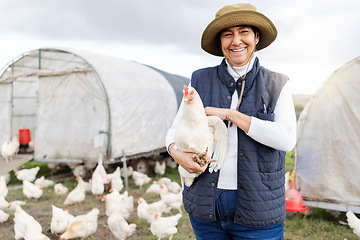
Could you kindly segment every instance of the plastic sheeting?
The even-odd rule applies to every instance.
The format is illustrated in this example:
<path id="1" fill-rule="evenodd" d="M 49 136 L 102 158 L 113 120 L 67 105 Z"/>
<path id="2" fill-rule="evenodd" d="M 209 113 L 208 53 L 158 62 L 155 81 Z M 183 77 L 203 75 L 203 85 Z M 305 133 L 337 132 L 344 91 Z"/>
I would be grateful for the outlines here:
<path id="1" fill-rule="evenodd" d="M 298 121 L 298 138 L 295 150 L 295 162 L 296 186 L 304 200 L 334 203 L 346 205 L 360 206 L 360 187 L 359 183 L 360 161 L 360 58 L 357 58 L 346 64 L 336 71 L 333 74 L 314 95 L 310 102 L 306 105 Z"/>
<path id="2" fill-rule="evenodd" d="M 127 156 L 150 152 L 160 149 L 165 148 L 165 138 L 167 130 L 170 126 L 176 113 L 178 104 L 176 95 L 173 87 L 163 75 L 151 68 L 137 63 L 117 58 L 75 50 L 67 51 L 55 49 L 38 49 L 25 54 L 14 62 L 13 66 L 0 77 L 0 129 L 1 133 L 0 141 L 3 141 L 13 133 L 18 133 L 18 128 L 31 128 L 31 136 L 35 141 L 35 158 L 40 159 L 60 159 L 64 158 L 97 161 L 100 153 L 104 155 L 110 148 L 112 158 L 118 158 L 123 156 L 124 151 Z M 19 114 L 24 121 L 11 127 L 15 120 L 14 112 L 10 102 L 15 100 L 13 89 L 29 89 L 32 85 L 31 91 L 21 93 L 19 97 L 22 101 Z M 25 116 L 30 109 L 33 114 L 35 106 L 35 113 L 31 121 L 26 121 Z M 179 76 L 168 74 L 174 78 L 183 81 L 187 85 L 189 80 Z M 109 129 L 111 134 L 106 134 Z"/>

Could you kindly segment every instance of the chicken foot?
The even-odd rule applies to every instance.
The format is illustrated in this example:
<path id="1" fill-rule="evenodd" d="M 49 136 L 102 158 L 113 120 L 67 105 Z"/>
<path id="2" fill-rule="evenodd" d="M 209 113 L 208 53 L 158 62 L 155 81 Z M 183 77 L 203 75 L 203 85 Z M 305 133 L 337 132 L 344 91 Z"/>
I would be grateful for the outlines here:
<path id="1" fill-rule="evenodd" d="M 206 151 L 198 154 L 194 154 L 193 159 L 194 162 L 198 163 L 201 167 L 210 162 L 214 162 L 217 160 L 207 160 L 208 147 L 207 149 L 206 147 Z"/>

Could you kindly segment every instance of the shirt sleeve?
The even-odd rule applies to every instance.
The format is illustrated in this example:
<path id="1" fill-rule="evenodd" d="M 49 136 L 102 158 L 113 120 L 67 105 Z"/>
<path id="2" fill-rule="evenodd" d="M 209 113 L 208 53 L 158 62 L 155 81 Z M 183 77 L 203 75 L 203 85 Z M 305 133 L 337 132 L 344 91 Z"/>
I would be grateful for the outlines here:
<path id="1" fill-rule="evenodd" d="M 167 133 L 165 140 L 166 148 L 169 154 L 170 154 L 168 149 L 169 145 L 175 142 L 175 134 L 177 126 L 182 114 L 183 108 L 183 100 L 182 100 L 177 113 L 171 126 L 168 130 Z"/>
<path id="2" fill-rule="evenodd" d="M 248 132 L 248 136 L 261 143 L 272 148 L 283 151 L 291 151 L 295 147 L 296 141 L 296 117 L 294 105 L 290 87 L 288 81 L 282 89 L 275 107 L 274 112 L 275 117 L 274 122 L 259 119 L 255 117 L 251 117 L 251 122 L 250 127 Z"/>

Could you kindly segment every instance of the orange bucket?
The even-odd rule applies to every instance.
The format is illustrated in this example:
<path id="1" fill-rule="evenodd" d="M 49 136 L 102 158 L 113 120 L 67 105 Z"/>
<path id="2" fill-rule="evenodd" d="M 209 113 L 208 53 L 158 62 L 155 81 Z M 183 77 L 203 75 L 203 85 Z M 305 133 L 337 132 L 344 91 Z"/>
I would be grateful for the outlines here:
<path id="1" fill-rule="evenodd" d="M 31 140 L 30 135 L 30 130 L 28 129 L 20 129 L 19 132 L 19 141 L 20 145 L 28 145 L 28 144 L 30 141 Z"/>

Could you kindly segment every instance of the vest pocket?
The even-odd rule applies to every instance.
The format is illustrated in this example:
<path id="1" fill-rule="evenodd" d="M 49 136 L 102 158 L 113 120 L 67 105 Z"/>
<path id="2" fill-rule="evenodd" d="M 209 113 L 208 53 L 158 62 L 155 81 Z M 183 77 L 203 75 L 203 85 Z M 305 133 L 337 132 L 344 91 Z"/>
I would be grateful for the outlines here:
<path id="1" fill-rule="evenodd" d="M 274 113 L 265 113 L 257 112 L 256 115 L 256 117 L 262 120 L 272 121 L 273 123 L 275 115 Z"/>

